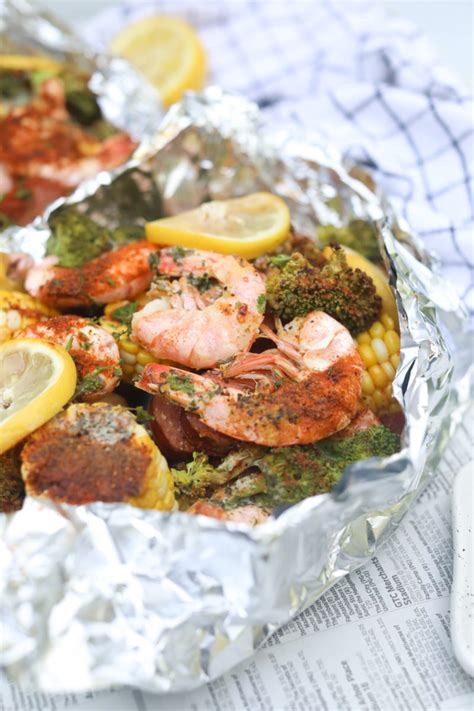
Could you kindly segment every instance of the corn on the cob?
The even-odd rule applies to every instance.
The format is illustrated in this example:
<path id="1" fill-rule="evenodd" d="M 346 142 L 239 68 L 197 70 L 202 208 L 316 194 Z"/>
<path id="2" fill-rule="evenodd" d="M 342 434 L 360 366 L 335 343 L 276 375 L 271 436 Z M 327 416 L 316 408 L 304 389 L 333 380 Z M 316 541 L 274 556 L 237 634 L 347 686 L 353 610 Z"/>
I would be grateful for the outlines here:
<path id="1" fill-rule="evenodd" d="M 33 323 L 51 316 L 58 315 L 56 311 L 44 305 L 38 300 L 25 293 L 14 291 L 6 291 L 2 290 L 0 293 L 0 343 L 15 337 L 17 332 Z"/>
<path id="2" fill-rule="evenodd" d="M 152 362 L 156 362 L 156 358 L 132 340 L 130 335 L 128 325 L 113 318 L 113 312 L 129 303 L 124 301 L 107 305 L 104 310 L 104 315 L 100 320 L 100 325 L 114 336 L 120 351 L 123 379 L 128 382 L 132 382 L 134 378 L 139 377 L 142 373 L 145 365 Z"/>
<path id="3" fill-rule="evenodd" d="M 383 313 L 379 320 L 374 323 L 369 329 L 357 337 L 357 347 L 365 367 L 362 383 L 363 400 L 370 409 L 379 414 L 393 412 L 399 410 L 399 403 L 393 398 L 392 385 L 399 362 L 400 352 L 400 339 L 395 322 L 389 314 Z"/>

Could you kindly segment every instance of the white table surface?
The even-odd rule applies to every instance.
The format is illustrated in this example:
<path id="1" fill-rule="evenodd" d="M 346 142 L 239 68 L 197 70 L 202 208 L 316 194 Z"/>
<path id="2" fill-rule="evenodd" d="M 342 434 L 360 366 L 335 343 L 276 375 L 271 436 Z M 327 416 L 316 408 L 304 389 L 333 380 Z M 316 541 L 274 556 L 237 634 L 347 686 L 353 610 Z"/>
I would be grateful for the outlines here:
<path id="1" fill-rule="evenodd" d="M 390 13 L 401 15 L 415 23 L 425 32 L 445 64 L 452 69 L 472 88 L 474 84 L 474 0 L 382 0 Z M 40 4 L 52 11 L 73 26 L 88 20 L 97 12 L 110 5 L 114 4 L 114 0 L 43 0 Z M 335 0 L 341 5 L 350 4 L 351 0 Z M 226 0 L 231 3 L 239 0 Z M 264 0 L 268 2 L 281 0 Z"/>

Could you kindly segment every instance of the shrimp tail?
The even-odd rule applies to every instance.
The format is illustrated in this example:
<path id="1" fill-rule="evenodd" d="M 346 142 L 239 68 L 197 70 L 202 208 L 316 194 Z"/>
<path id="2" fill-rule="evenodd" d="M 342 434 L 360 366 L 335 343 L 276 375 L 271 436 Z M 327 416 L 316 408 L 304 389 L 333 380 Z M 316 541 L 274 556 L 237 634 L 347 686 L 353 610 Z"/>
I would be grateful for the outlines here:
<path id="1" fill-rule="evenodd" d="M 152 363 L 145 366 L 144 370 L 139 380 L 135 382 L 136 387 L 152 394 L 160 393 L 187 410 L 198 412 L 202 409 L 203 404 L 208 400 L 220 389 L 211 379 L 174 367 L 162 364 Z"/>

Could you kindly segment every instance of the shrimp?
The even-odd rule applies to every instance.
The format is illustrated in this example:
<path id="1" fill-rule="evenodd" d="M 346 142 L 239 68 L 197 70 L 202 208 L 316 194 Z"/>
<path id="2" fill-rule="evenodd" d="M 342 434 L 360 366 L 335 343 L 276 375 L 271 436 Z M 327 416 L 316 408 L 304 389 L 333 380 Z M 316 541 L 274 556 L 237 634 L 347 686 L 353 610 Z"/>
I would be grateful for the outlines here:
<path id="1" fill-rule="evenodd" d="M 261 328 L 262 337 L 273 341 L 276 347 L 260 353 L 242 353 L 220 368 L 221 382 L 217 381 L 213 373 L 201 375 L 160 364 L 148 364 L 136 386 L 152 393 L 158 392 L 186 409 L 195 412 L 206 425 L 222 433 L 240 440 L 274 447 L 311 443 L 329 436 L 347 426 L 357 411 L 361 394 L 363 364 L 349 331 L 325 312 L 313 311 L 303 317 L 296 318 L 285 326 L 277 321 L 277 334 L 264 324 Z M 249 389 L 244 391 L 226 383 L 225 377 L 238 379 L 249 383 Z"/>
<path id="2" fill-rule="evenodd" d="M 149 261 L 150 255 L 156 252 L 156 247 L 144 239 L 102 254 L 79 268 L 61 267 L 57 265 L 57 257 L 48 257 L 28 271 L 24 287 L 32 295 L 40 299 L 43 303 L 60 308 L 87 306 L 94 304 L 106 304 L 125 299 L 132 299 L 149 287 L 152 277 Z"/>
<path id="3" fill-rule="evenodd" d="M 262 322 L 265 303 L 265 283 L 263 278 L 246 260 L 229 255 L 223 255 L 207 251 L 170 248 L 161 250 L 157 266 L 159 274 L 169 277 L 180 277 L 178 284 L 179 292 L 175 289 L 173 295 L 165 294 L 149 303 L 132 317 L 132 337 L 157 358 L 172 360 L 182 365 L 197 369 L 210 368 L 239 352 L 248 351 L 258 334 L 258 329 Z M 216 289 L 212 284 L 212 280 L 219 282 L 221 286 Z M 187 281 L 198 285 L 193 291 Z M 211 300 L 210 295 L 217 295 L 217 299 Z"/>
<path id="4" fill-rule="evenodd" d="M 120 352 L 113 336 L 104 329 L 85 318 L 71 315 L 63 315 L 35 323 L 22 330 L 17 336 L 21 338 L 37 338 L 61 345 L 68 350 L 75 363 L 79 379 L 79 389 L 82 399 L 91 401 L 97 399 L 113 390 L 119 381 L 120 367 Z"/>
<path id="5" fill-rule="evenodd" d="M 201 515 L 221 520 L 237 523 L 245 523 L 253 526 L 264 522 L 271 516 L 269 512 L 257 505 L 249 504 L 228 509 L 226 509 L 218 504 L 203 499 L 199 499 L 186 511 L 188 514 Z"/>
<path id="6" fill-rule="evenodd" d="M 0 162 L 3 167 L 1 171 L 10 177 L 18 176 L 42 178 L 63 185 L 63 193 L 75 187 L 83 180 L 96 174 L 102 169 L 110 169 L 124 162 L 134 149 L 135 144 L 127 134 L 123 133 L 114 135 L 102 142 L 87 133 L 78 125 L 71 122 L 66 106 L 63 84 L 59 78 L 52 77 L 41 83 L 37 97 L 27 105 L 14 107 L 2 121 L 2 143 L 0 147 Z"/>

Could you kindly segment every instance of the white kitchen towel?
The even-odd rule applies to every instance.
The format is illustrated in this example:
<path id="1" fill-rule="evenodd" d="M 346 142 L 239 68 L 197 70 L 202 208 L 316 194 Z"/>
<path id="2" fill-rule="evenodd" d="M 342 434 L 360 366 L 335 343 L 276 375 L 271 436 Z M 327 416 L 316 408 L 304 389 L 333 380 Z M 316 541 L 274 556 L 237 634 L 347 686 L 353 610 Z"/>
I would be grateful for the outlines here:
<path id="1" fill-rule="evenodd" d="M 238 0 L 131 0 L 108 9 L 96 16 L 86 27 L 87 39 L 102 49 L 119 29 L 138 17 L 160 13 L 180 15 L 195 25 L 207 49 L 211 82 L 239 92 L 256 101 L 280 130 L 286 122 L 299 123 L 304 130 L 315 130 L 346 155 L 371 170 L 400 214 L 405 217 L 413 230 L 441 257 L 444 273 L 461 295 L 472 316 L 474 312 L 474 134 L 472 98 L 459 80 L 440 64 L 421 31 L 405 20 L 388 16 L 381 2 L 362 0 Z"/>

